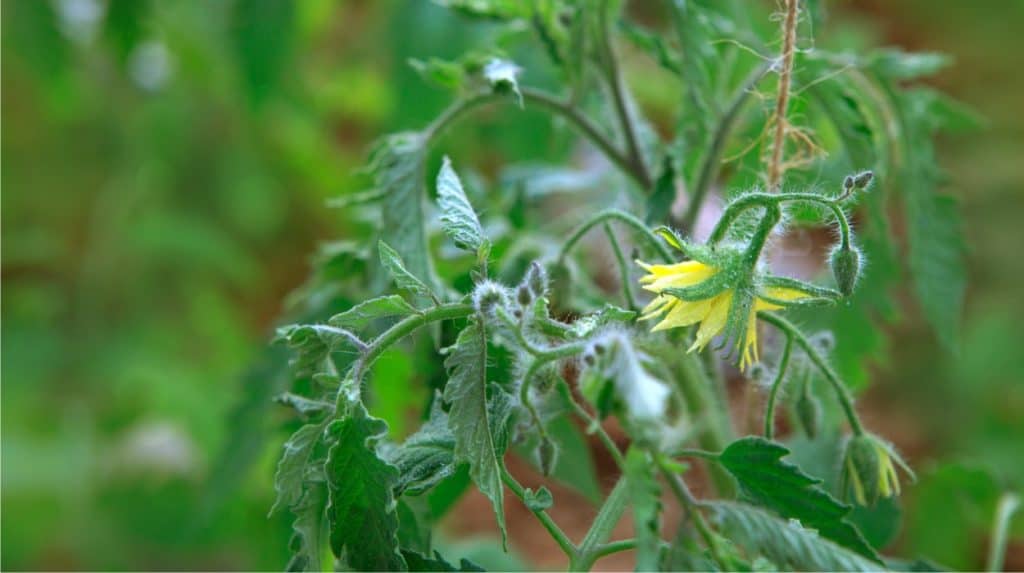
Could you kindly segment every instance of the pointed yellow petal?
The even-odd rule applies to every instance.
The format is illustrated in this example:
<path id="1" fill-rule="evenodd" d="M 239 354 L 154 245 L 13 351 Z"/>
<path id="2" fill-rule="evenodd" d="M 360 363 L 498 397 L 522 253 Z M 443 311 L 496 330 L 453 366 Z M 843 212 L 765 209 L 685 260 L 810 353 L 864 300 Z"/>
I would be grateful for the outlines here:
<path id="1" fill-rule="evenodd" d="M 778 310 L 784 307 L 773 303 L 771 303 L 758 297 L 757 297 L 753 306 L 753 310 L 755 313 L 761 311 L 767 311 Z"/>
<path id="2" fill-rule="evenodd" d="M 651 332 L 672 328 L 688 326 L 700 321 L 706 316 L 710 310 L 713 299 L 709 299 L 691 302 L 678 300 L 669 313 L 666 315 L 664 320 L 653 328 Z"/>
<path id="3" fill-rule="evenodd" d="M 769 287 L 763 290 L 763 296 L 774 299 L 784 301 L 792 301 L 812 297 L 807 292 L 792 288 L 786 287 Z"/>
<path id="4" fill-rule="evenodd" d="M 677 299 L 666 295 L 660 295 L 655 298 L 641 310 L 641 315 L 640 320 L 646 320 L 653 318 L 662 314 L 670 308 Z"/>
<path id="5" fill-rule="evenodd" d="M 696 270 L 672 274 L 660 275 L 647 275 L 641 279 L 641 283 L 644 289 L 655 292 L 660 292 L 667 288 L 679 288 L 697 285 L 715 275 L 717 271 L 711 267 L 697 263 L 701 266 Z"/>
<path id="6" fill-rule="evenodd" d="M 697 261 L 685 261 L 673 264 L 648 264 L 637 261 L 647 272 L 658 277 L 703 271 L 712 268 Z"/>
<path id="7" fill-rule="evenodd" d="M 733 294 L 731 290 L 710 299 L 711 304 L 707 314 L 702 321 L 695 340 L 688 351 L 699 350 L 704 348 L 710 340 L 720 333 L 724 328 L 727 320 L 729 308 L 731 304 Z"/>
<path id="8" fill-rule="evenodd" d="M 739 366 L 741 371 L 745 370 L 747 366 L 759 360 L 757 341 L 756 314 L 757 310 L 756 307 L 751 309 L 748 319 L 747 330 L 742 353 L 741 361 Z"/>

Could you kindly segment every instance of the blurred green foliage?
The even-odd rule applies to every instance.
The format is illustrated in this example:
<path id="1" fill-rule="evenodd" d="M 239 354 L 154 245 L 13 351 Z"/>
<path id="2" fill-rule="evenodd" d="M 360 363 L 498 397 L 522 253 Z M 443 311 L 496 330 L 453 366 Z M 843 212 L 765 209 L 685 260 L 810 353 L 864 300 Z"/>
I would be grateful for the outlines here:
<path id="1" fill-rule="evenodd" d="M 455 58 L 492 32 L 429 3 L 236 0 L 173 3 L 137 0 L 5 0 L 2 7 L 2 274 L 2 439 L 3 569 L 132 568 L 281 569 L 288 557 L 289 525 L 285 516 L 265 517 L 273 498 L 271 478 L 289 416 L 268 401 L 284 356 L 264 349 L 276 317 L 316 311 L 282 305 L 287 293 L 307 281 L 308 255 L 322 239 L 365 237 L 372 227 L 356 210 L 327 210 L 325 199 L 360 191 L 367 182 L 353 176 L 374 136 L 427 123 L 451 97 L 428 86 L 407 63 L 408 58 Z M 908 553 L 930 554 L 952 567 L 980 567 L 995 497 L 1006 487 L 1024 488 L 1024 400 L 1020 286 L 1024 282 L 1019 221 L 1024 215 L 1020 158 L 1024 153 L 1024 78 L 1016 70 L 1017 23 L 1024 21 L 1021 4 L 1005 3 L 997 10 L 979 3 L 914 0 L 893 5 L 879 1 L 824 3 L 843 27 L 815 35 L 859 47 L 874 33 L 887 43 L 952 53 L 957 61 L 937 82 L 987 116 L 987 128 L 945 137 L 938 151 L 952 178 L 948 188 L 964 201 L 971 245 L 969 296 L 959 353 L 947 353 L 915 315 L 893 329 L 887 362 L 875 370 L 865 409 L 922 470 L 919 486 L 908 488 L 906 531 L 896 542 Z M 563 132 L 529 112 L 523 120 L 497 117 L 451 134 L 445 144 L 484 174 L 507 159 L 552 161 L 564 152 Z M 658 71 L 639 67 L 629 79 L 653 120 L 678 97 L 670 82 L 644 81 L 640 74 Z M 485 545 L 475 545 L 479 563 L 514 569 L 520 564 Z M 955 496 L 973 543 L 954 542 L 963 526 L 942 516 Z M 413 366 L 397 355 L 378 364 L 395 380 L 405 380 Z M 425 387 L 388 389 L 416 405 Z M 1007 565 L 1024 566 L 1018 541 Z M 376 413 L 390 421 L 403 419 L 397 411 Z M 514 58 L 531 71 L 529 53 Z M 391 424 L 398 435 L 414 430 Z M 398 400 L 380 401 L 401 410 Z"/>

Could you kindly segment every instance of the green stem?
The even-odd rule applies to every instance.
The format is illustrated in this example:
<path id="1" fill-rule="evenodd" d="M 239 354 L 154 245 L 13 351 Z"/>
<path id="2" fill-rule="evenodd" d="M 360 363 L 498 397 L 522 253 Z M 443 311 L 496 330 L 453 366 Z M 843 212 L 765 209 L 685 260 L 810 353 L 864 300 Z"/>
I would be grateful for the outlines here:
<path id="1" fill-rule="evenodd" d="M 716 126 L 710 148 L 703 159 L 698 178 L 690 195 L 687 210 L 680 223 L 681 228 L 692 232 L 701 208 L 713 182 L 717 178 L 722 155 L 725 145 L 745 103 L 749 100 L 752 90 L 771 68 L 771 63 L 767 62 L 753 70 L 735 94 L 729 105 Z"/>
<path id="2" fill-rule="evenodd" d="M 353 373 L 356 380 L 360 380 L 363 374 L 387 348 L 424 325 L 437 321 L 462 318 L 472 315 L 475 311 L 473 305 L 458 303 L 450 303 L 436 306 L 401 320 L 376 338 L 368 345 L 356 364 Z"/>
<path id="3" fill-rule="evenodd" d="M 605 542 L 610 536 L 624 513 L 629 501 L 627 482 L 625 478 L 621 477 L 614 488 L 605 501 L 584 538 L 580 544 L 576 558 L 570 564 L 570 570 L 577 571 L 589 570 L 595 560 L 608 551 L 602 553 L 602 548 L 606 546 Z"/>
<path id="4" fill-rule="evenodd" d="M 650 186 L 649 177 L 645 170 L 640 170 L 601 130 L 597 125 L 572 104 L 552 94 L 523 86 L 520 90 L 524 101 L 535 105 L 564 118 L 592 143 L 614 164 L 646 189 Z M 492 103 L 512 101 L 507 95 L 486 92 L 477 94 L 455 101 L 423 131 L 428 142 L 438 137 L 449 127 L 468 113 L 482 106 Z"/>
<path id="5" fill-rule="evenodd" d="M 725 565 L 713 533 L 699 509 L 700 504 L 693 496 L 680 476 L 671 469 L 667 460 L 659 454 L 654 454 L 660 471 L 665 478 L 672 492 L 693 520 L 697 531 L 704 541 L 714 560 L 720 565 Z"/>
<path id="6" fill-rule="evenodd" d="M 766 407 L 764 423 L 764 435 L 769 440 L 773 439 L 774 429 L 774 416 L 776 400 L 787 370 L 791 354 L 793 340 L 791 336 L 787 335 L 785 344 L 779 362 L 776 375 L 773 383 L 771 389 Z"/>
<path id="7" fill-rule="evenodd" d="M 637 540 L 635 538 L 631 539 L 620 540 L 606 543 L 597 547 L 593 552 L 594 561 L 611 554 L 618 552 L 631 550 L 636 548 L 637 544 Z"/>
<path id="8" fill-rule="evenodd" d="M 605 0 L 599 10 L 600 26 L 599 44 L 604 56 L 604 62 L 615 110 L 619 119 L 629 154 L 632 169 L 639 175 L 637 179 L 646 192 L 650 192 L 653 184 L 652 179 L 644 162 L 636 134 L 635 121 L 626 100 L 626 88 L 622 79 L 617 60 L 612 43 L 609 9 L 610 2 Z"/>
<path id="9" fill-rule="evenodd" d="M 684 449 L 686 448 L 674 452 L 674 455 L 680 457 L 696 457 L 718 462 L 719 459 L 721 454 L 705 450 L 695 449 Z"/>
<path id="10" fill-rule="evenodd" d="M 759 318 L 772 325 L 787 335 L 799 345 L 832 386 L 854 434 L 858 436 L 864 435 L 864 430 L 854 407 L 852 397 L 848 390 L 839 377 L 820 353 L 795 325 L 778 315 L 763 312 L 758 314 Z"/>
<path id="11" fill-rule="evenodd" d="M 562 380 L 560 386 L 561 391 L 577 416 L 587 424 L 587 431 L 596 433 L 602 443 L 606 448 L 612 457 L 620 471 L 623 472 L 625 467 L 625 460 L 621 451 L 597 419 L 592 416 L 574 397 L 566 382 Z"/>
<path id="12" fill-rule="evenodd" d="M 993 529 L 993 536 L 988 555 L 986 571 L 994 572 L 1002 571 L 1003 567 L 1008 537 L 1009 526 L 1014 513 L 1019 509 L 1021 501 L 1015 493 L 1003 493 L 997 507 Z"/>
<path id="13" fill-rule="evenodd" d="M 629 267 L 621 249 L 609 223 L 606 220 L 603 227 L 619 266 L 621 282 L 625 300 L 630 310 L 637 310 L 637 304 L 633 295 L 629 272 Z"/>
<path id="14" fill-rule="evenodd" d="M 608 209 L 595 214 L 576 229 L 563 245 L 558 256 L 559 264 L 563 261 L 574 246 L 590 229 L 609 220 L 615 220 L 623 223 L 633 228 L 654 247 L 665 262 L 672 262 L 672 256 L 668 249 L 658 237 L 639 219 L 634 216 L 622 211 L 614 209 Z"/>
<path id="15" fill-rule="evenodd" d="M 723 213 L 708 239 L 708 244 L 713 245 L 723 239 L 727 230 L 744 211 L 756 207 L 762 207 L 767 209 L 785 202 L 808 202 L 823 205 L 830 209 L 840 225 L 842 245 L 849 246 L 850 229 L 848 220 L 840 205 L 842 198 L 826 197 L 809 193 L 789 193 L 771 194 L 758 192 L 745 195 L 729 204 Z"/>
<path id="16" fill-rule="evenodd" d="M 535 509 L 527 507 L 537 518 L 571 561 L 575 560 L 578 552 L 576 547 L 568 537 L 546 512 L 544 509 Z M 508 471 L 504 466 L 502 469 L 502 480 L 525 505 L 525 490 Z"/>
<path id="17" fill-rule="evenodd" d="M 682 354 L 674 364 L 674 377 L 683 396 L 690 416 L 695 420 L 704 420 L 697 440 L 703 450 L 722 451 L 731 440 L 732 430 L 728 417 L 725 413 L 725 404 L 718 399 L 699 359 L 693 354 Z M 707 467 L 713 484 L 720 496 L 728 498 L 735 494 L 735 483 L 725 470 L 716 464 L 712 464 Z"/>

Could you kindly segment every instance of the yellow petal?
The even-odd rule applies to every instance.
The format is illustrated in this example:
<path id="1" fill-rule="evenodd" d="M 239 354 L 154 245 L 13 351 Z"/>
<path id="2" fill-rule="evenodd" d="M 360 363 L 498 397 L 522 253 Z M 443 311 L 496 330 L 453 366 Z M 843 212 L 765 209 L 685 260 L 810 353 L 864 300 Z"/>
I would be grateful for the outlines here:
<path id="1" fill-rule="evenodd" d="M 672 274 L 660 275 L 647 275 L 641 279 L 641 283 L 644 289 L 654 292 L 660 292 L 667 288 L 681 288 L 696 285 L 712 277 L 717 273 L 716 269 L 697 263 L 700 267 L 695 270 Z"/>
<path id="2" fill-rule="evenodd" d="M 673 305 L 674 302 L 679 300 L 667 295 L 660 295 L 657 296 L 641 310 L 641 315 L 640 320 L 647 320 L 659 316 L 670 309 Z"/>
<path id="3" fill-rule="evenodd" d="M 711 308 L 714 298 L 697 301 L 686 301 L 678 300 L 672 309 L 665 317 L 665 319 L 653 328 L 652 332 L 679 327 L 689 326 L 704 319 L 708 314 Z"/>
<path id="4" fill-rule="evenodd" d="M 757 311 L 755 303 L 755 307 L 751 309 L 750 314 L 748 318 L 747 331 L 743 346 L 741 360 L 739 366 L 741 371 L 745 370 L 747 366 L 759 360 L 757 341 L 756 314 Z"/>
<path id="5" fill-rule="evenodd" d="M 673 264 L 648 264 L 641 261 L 635 261 L 650 274 L 658 277 L 683 273 L 695 272 L 711 268 L 701 262 L 691 260 Z"/>
<path id="6" fill-rule="evenodd" d="M 733 294 L 731 290 L 718 295 L 710 300 L 710 307 L 707 314 L 702 321 L 695 340 L 687 352 L 703 349 L 711 339 L 720 333 L 724 328 L 727 320 L 729 308 L 731 304 Z"/>
<path id="7" fill-rule="evenodd" d="M 763 296 L 782 301 L 793 301 L 811 297 L 811 295 L 804 291 L 798 289 L 786 287 L 768 287 L 763 290 Z"/>

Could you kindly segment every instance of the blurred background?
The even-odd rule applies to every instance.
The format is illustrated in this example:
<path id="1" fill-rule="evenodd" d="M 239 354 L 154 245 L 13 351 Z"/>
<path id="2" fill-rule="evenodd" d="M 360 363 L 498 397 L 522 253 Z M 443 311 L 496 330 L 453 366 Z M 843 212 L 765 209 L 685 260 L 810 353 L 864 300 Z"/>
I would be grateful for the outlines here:
<path id="1" fill-rule="evenodd" d="M 384 133 L 423 126 L 450 100 L 449 93 L 427 86 L 407 64 L 408 58 L 453 57 L 487 39 L 488 29 L 428 2 L 224 0 L 173 2 L 138 0 L 6 0 L 2 1 L 2 569 L 280 569 L 287 562 L 290 527 L 287 515 L 265 516 L 273 501 L 272 474 L 290 415 L 265 401 L 268 386 L 280 379 L 281 350 L 268 349 L 269 337 L 288 306 L 288 295 L 307 281 L 318 243 L 360 237 L 366 226 L 325 205 L 327 199 L 362 189 L 350 173 L 363 163 L 369 142 Z M 949 53 L 955 62 L 933 82 L 984 116 L 983 127 L 945 136 L 938 145 L 950 178 L 946 190 L 962 200 L 969 241 L 970 284 L 959 353 L 943 351 L 911 303 L 905 304 L 861 404 L 869 425 L 894 441 L 919 471 L 919 483 L 906 489 L 904 527 L 889 548 L 908 557 L 923 554 L 953 568 L 981 568 L 995 501 L 1004 489 L 1024 490 L 1024 307 L 1022 303 L 1024 226 L 1024 74 L 1019 72 L 1024 3 L 946 0 L 828 1 L 829 21 L 816 35 L 847 35 L 855 45 L 888 45 Z M 445 145 L 465 163 L 487 166 L 547 153 L 535 141 L 564 145 L 541 120 L 468 126 Z M 485 565 L 508 568 L 558 564 L 523 511 L 511 513 L 514 555 L 502 557 L 488 543 L 467 544 L 466 534 L 493 535 L 455 522 L 446 538 Z M 655 121 L 676 96 L 647 83 L 636 94 Z M 1024 543 L 1018 534 L 1010 549 L 1007 568 L 1024 568 Z M 524 83 L 539 82 L 526 61 Z"/>

